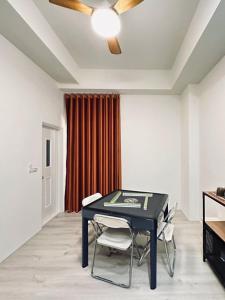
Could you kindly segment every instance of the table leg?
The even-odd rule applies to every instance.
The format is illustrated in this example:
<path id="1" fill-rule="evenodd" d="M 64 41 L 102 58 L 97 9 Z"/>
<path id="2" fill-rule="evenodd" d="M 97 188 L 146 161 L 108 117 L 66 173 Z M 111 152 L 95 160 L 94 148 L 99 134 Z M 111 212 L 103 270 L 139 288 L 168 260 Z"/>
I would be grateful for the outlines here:
<path id="1" fill-rule="evenodd" d="M 83 268 L 87 266 L 88 266 L 88 219 L 86 219 L 83 215 L 82 217 L 82 266 Z"/>
<path id="2" fill-rule="evenodd" d="M 157 225 L 155 221 L 154 224 L 152 231 L 151 229 L 150 249 L 150 267 L 149 265 L 150 271 L 150 287 L 151 289 L 155 289 L 157 285 Z"/>

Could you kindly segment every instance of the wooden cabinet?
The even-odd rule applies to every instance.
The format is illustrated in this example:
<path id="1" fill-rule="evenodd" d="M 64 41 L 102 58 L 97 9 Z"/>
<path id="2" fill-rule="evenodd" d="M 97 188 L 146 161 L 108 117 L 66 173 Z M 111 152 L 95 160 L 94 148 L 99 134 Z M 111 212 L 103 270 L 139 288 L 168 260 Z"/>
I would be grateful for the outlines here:
<path id="1" fill-rule="evenodd" d="M 221 205 L 221 209 L 225 209 L 225 198 L 217 196 L 215 192 L 203 192 L 203 260 L 205 261 L 207 260 L 213 270 L 220 280 L 225 288 L 225 221 L 206 221 L 205 205 L 206 201 L 215 201 Z"/>

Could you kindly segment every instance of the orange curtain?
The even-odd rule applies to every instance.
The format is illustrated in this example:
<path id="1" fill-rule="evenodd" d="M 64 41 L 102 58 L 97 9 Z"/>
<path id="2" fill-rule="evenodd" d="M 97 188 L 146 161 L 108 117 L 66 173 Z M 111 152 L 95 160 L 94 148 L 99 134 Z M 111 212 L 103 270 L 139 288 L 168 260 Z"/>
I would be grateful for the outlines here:
<path id="1" fill-rule="evenodd" d="M 66 182 L 65 205 L 65 209 L 71 212 L 75 211 L 78 212 L 81 208 L 82 199 L 94 193 L 99 192 L 104 195 L 116 189 L 121 188 L 121 143 L 120 120 L 120 96 L 116 95 L 70 94 L 66 94 L 65 97 L 67 116 L 67 163 Z"/>

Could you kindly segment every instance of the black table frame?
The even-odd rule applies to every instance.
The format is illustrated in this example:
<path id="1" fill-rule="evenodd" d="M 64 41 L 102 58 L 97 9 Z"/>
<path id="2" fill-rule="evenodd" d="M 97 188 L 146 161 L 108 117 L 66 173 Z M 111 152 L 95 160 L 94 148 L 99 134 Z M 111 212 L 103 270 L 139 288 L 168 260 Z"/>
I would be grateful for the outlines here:
<path id="1" fill-rule="evenodd" d="M 111 213 L 107 212 L 101 212 L 101 210 L 95 210 L 87 206 L 82 209 L 82 266 L 83 268 L 88 266 L 88 221 L 93 219 L 94 215 L 98 213 L 110 215 L 118 217 L 126 218 L 130 222 L 131 226 L 137 230 L 144 230 L 149 231 L 151 235 L 150 244 L 150 258 L 149 263 L 150 287 L 151 289 L 155 289 L 157 286 L 157 225 L 158 219 L 138 217 L 121 213 L 117 213 L 113 212 Z M 167 215 L 168 213 L 168 196 L 167 200 L 162 210 L 164 207 L 164 214 Z M 130 193 L 131 191 L 125 191 Z M 136 192 L 136 191 L 132 191 L 132 192 Z M 167 196 L 169 195 L 164 195 Z"/>

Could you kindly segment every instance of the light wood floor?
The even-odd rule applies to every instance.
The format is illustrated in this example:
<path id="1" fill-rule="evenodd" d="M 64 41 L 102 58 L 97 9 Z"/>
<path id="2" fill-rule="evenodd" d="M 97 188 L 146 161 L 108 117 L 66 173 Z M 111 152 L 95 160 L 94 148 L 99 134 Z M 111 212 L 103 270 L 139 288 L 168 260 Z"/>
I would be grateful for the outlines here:
<path id="1" fill-rule="evenodd" d="M 50 299 L 55 300 L 64 299 L 68 300 L 73 299 L 83 300 L 84 299 L 104 299 L 108 300 L 115 299 L 125 300 L 148 299 L 167 300 L 172 299 L 223 300 L 225 299 L 225 291 L 207 264 L 202 262 L 202 244 L 201 237 L 202 231 L 200 222 L 188 222 L 184 217 L 181 212 L 178 212 L 175 222 L 176 225 L 175 234 L 177 246 L 177 257 L 175 275 L 173 279 L 168 276 L 163 261 L 163 253 L 159 246 L 158 267 L 158 286 L 156 290 L 149 290 L 147 270 L 146 263 L 139 268 L 134 263 L 133 276 L 133 283 L 131 289 L 124 289 L 93 279 L 90 275 L 90 268 L 81 269 L 81 217 L 77 214 L 67 214 L 59 215 L 51 221 L 33 238 L 2 263 L 0 265 L 0 300 L 6 300 L 10 299 L 23 300 Z M 115 255 L 115 259 L 121 256 Z M 92 254 L 90 250 L 90 261 Z"/>

